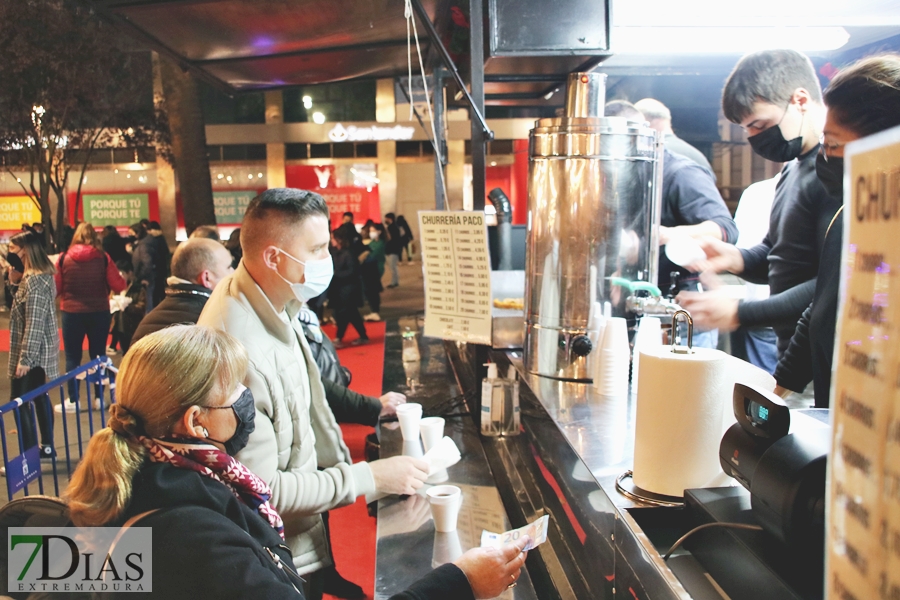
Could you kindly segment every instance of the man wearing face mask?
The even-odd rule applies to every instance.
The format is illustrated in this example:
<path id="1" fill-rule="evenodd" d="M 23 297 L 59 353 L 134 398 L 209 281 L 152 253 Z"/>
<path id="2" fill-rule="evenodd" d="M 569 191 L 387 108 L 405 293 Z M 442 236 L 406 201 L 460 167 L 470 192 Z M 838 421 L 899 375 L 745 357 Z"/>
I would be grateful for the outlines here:
<path id="1" fill-rule="evenodd" d="M 251 360 L 245 382 L 256 402 L 256 426 L 247 446 L 237 457 L 272 488 L 272 503 L 285 520 L 286 537 L 299 573 L 308 578 L 311 598 L 320 597 L 323 580 L 319 572 L 330 563 L 325 532 L 320 513 L 353 502 L 360 495 L 378 492 L 389 494 L 413 494 L 427 478 L 427 463 L 410 457 L 394 457 L 373 462 L 353 464 L 334 417 L 326 401 L 322 381 L 296 316 L 302 301 L 320 295 L 329 285 L 334 267 L 328 249 L 330 239 L 327 207 L 322 197 L 311 192 L 285 188 L 268 190 L 249 203 L 241 227 L 242 263 L 234 273 L 218 284 L 200 317 L 199 323 L 229 332 L 244 344 Z"/>
<path id="2" fill-rule="evenodd" d="M 751 283 L 769 284 L 771 295 L 766 300 L 740 302 L 720 292 L 702 294 L 683 292 L 676 299 L 692 316 L 696 325 L 731 331 L 742 325 L 749 328 L 772 326 L 777 334 L 779 356 L 786 349 L 798 320 L 813 297 L 816 276 L 826 231 L 840 202 L 828 194 L 816 175 L 816 158 L 825 118 L 821 91 L 814 67 L 807 57 L 793 50 L 770 50 L 749 54 L 741 59 L 727 80 L 723 93 L 723 109 L 726 117 L 747 131 L 753 151 L 770 161 L 786 162 L 777 185 L 770 220 L 769 232 L 761 244 L 749 249 L 740 249 L 712 240 L 700 241 L 709 259 L 691 267 L 696 270 L 735 273 Z"/>

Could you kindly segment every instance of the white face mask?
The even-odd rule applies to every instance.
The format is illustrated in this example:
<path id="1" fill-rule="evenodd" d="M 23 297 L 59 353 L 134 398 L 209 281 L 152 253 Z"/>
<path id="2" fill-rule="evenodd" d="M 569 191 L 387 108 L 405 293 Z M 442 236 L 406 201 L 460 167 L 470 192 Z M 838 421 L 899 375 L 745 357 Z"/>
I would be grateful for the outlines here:
<path id="1" fill-rule="evenodd" d="M 320 295 L 327 290 L 333 276 L 333 261 L 331 256 L 316 260 L 310 260 L 303 262 L 281 249 L 277 250 L 292 260 L 305 267 L 303 283 L 292 283 L 282 276 L 276 270 L 276 274 L 290 286 L 296 298 L 301 302 L 305 302 Z"/>
<path id="2" fill-rule="evenodd" d="M 380 237 L 380 232 L 376 230 L 373 230 L 369 232 L 369 238 L 372 240 L 376 240 Z"/>

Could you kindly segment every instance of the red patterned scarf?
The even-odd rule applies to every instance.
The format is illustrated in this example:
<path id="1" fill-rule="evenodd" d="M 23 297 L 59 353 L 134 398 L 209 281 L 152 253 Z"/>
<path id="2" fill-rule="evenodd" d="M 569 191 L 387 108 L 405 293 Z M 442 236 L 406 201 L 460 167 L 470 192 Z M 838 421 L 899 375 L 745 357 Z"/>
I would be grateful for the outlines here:
<path id="1" fill-rule="evenodd" d="M 239 461 L 212 445 L 188 438 L 164 440 L 142 436 L 137 439 L 148 449 L 151 462 L 168 463 L 179 468 L 188 469 L 225 484 L 238 499 L 248 506 L 254 509 L 284 538 L 284 528 L 282 519 L 269 502 L 272 496 L 272 492 L 269 486 Z"/>

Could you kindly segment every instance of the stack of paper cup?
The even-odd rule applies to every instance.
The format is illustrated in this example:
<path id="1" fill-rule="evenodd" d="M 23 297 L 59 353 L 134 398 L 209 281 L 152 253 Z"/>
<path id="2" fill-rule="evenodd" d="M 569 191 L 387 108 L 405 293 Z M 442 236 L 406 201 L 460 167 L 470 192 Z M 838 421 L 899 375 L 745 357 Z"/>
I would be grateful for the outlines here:
<path id="1" fill-rule="evenodd" d="M 418 442 L 420 435 L 420 423 L 422 416 L 422 405 L 417 403 L 407 403 L 396 406 L 396 412 L 400 426 L 403 440 Z"/>
<path id="2" fill-rule="evenodd" d="M 611 317 L 606 320 L 603 338 L 599 349 L 594 376 L 594 385 L 601 396 L 618 397 L 627 395 L 630 357 L 627 323 L 625 319 L 620 317 Z"/>
<path id="3" fill-rule="evenodd" d="M 662 337 L 661 322 L 659 318 L 655 317 L 644 316 L 640 320 L 635 338 L 632 366 L 632 373 L 631 380 L 632 384 L 631 391 L 632 395 L 636 395 L 639 379 L 639 360 L 640 350 L 662 345 Z"/>

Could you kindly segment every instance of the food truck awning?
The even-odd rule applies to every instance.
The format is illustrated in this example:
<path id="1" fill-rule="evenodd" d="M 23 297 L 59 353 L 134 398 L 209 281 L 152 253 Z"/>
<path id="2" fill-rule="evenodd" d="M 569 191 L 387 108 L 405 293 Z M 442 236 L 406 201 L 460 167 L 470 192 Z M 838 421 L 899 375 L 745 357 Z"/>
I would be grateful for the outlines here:
<path id="1" fill-rule="evenodd" d="M 408 39 L 404 0 L 94 0 L 93 5 L 155 49 L 178 61 L 184 67 L 233 93 L 368 78 L 405 77 L 408 73 Z M 587 30 L 597 43 L 588 45 L 587 51 L 516 55 L 487 57 L 484 68 L 487 100 L 547 102 L 543 97 L 563 83 L 568 72 L 593 68 L 607 56 L 608 34 L 604 22 L 598 30 Z M 469 48 L 469 4 L 451 0 L 420 0 L 442 42 L 468 82 Z M 421 21 L 417 21 L 419 42 L 428 73 L 439 63 L 437 51 Z M 546 26 L 572 29 L 576 17 Z M 413 75 L 419 72 L 413 39 Z M 574 4 L 590 4 L 591 0 L 575 0 Z"/>
<path id="2" fill-rule="evenodd" d="M 738 57 L 749 49 L 740 45 L 745 38 L 751 45 L 766 40 L 774 47 L 796 47 L 812 57 L 818 68 L 830 61 L 842 64 L 876 50 L 900 50 L 900 13 L 894 0 L 825 1 L 815 4 L 784 5 L 780 0 L 760 0 L 751 7 L 713 0 L 617 2 L 614 23 L 610 17 L 610 0 L 482 0 L 473 4 L 485 6 L 483 79 L 486 105 L 560 106 L 566 74 L 603 65 L 612 91 L 624 78 L 666 75 L 707 75 L 723 81 Z M 92 0 L 94 6 L 133 35 L 229 93 L 361 79 L 405 77 L 408 73 L 408 34 L 404 0 Z M 471 17 L 467 0 L 420 0 L 423 9 L 466 83 L 470 82 L 469 32 Z M 418 19 L 418 37 L 427 73 L 441 63 L 439 51 Z M 412 74 L 420 72 L 413 45 Z"/>

